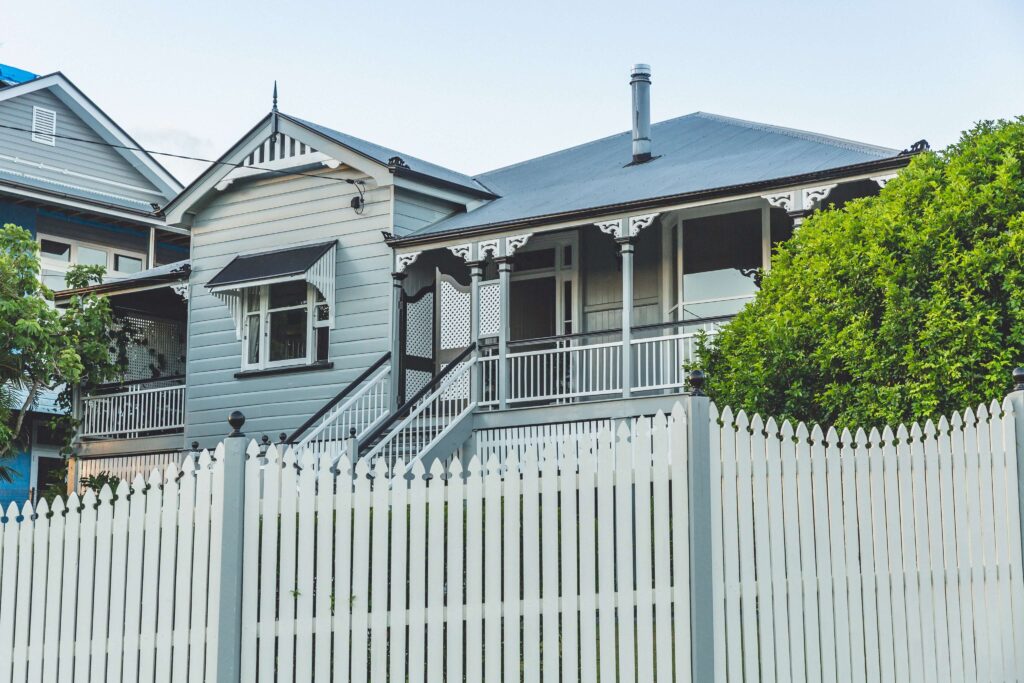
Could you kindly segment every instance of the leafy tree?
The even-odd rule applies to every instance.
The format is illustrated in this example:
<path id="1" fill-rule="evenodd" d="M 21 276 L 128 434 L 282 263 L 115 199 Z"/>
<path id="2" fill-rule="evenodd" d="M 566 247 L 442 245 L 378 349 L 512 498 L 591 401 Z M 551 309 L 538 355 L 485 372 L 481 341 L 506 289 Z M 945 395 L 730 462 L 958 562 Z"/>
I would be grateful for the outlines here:
<path id="1" fill-rule="evenodd" d="M 893 423 L 933 417 L 1001 396 L 1007 389 L 1011 367 L 1024 361 L 1024 116 L 1014 120 L 979 123 L 943 152 L 920 154 L 876 196 L 849 202 L 841 209 L 824 210 L 807 219 L 790 241 L 779 246 L 755 300 L 716 337 L 701 344 L 696 365 L 708 373 L 708 393 L 720 404 L 772 415 L 843 426 Z"/>
<path id="2" fill-rule="evenodd" d="M 26 443 L 26 418 L 43 390 L 59 391 L 59 404 L 66 414 L 55 418 L 52 426 L 71 438 L 75 427 L 71 413 L 74 388 L 79 387 L 86 391 L 98 385 L 121 377 L 126 366 L 126 347 L 130 331 L 116 319 L 107 299 L 95 295 L 73 296 L 65 309 L 57 310 L 52 305 L 53 293 L 41 283 L 37 244 L 29 232 L 15 225 L 5 224 L 0 232 L 0 388 L 0 459 L 12 457 L 17 447 Z M 104 268 L 96 266 L 72 266 L 66 278 L 68 288 L 77 288 L 102 281 Z M 0 462 L 0 480 L 11 481 L 11 469 Z"/>

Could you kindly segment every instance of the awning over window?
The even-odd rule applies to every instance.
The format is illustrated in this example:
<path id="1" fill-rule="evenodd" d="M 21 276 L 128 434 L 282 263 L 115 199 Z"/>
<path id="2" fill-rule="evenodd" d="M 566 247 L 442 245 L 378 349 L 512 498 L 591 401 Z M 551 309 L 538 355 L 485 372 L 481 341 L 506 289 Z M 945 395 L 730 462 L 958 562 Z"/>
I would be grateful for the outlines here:
<path id="1" fill-rule="evenodd" d="M 334 327 L 336 241 L 327 242 L 253 254 L 237 256 L 207 283 L 207 288 L 227 305 L 235 322 L 237 337 L 241 338 L 242 307 L 241 292 L 247 288 L 293 281 L 305 281 L 314 286 L 324 298 L 328 307 L 329 327 Z"/>

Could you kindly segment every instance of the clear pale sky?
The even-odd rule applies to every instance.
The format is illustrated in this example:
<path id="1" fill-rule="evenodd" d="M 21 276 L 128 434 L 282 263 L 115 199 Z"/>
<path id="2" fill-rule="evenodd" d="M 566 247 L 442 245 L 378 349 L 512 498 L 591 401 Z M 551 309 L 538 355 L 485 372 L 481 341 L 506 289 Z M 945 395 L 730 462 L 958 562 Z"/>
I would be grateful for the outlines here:
<path id="1" fill-rule="evenodd" d="M 976 120 L 1024 114 L 1024 3 L 1020 0 L 795 0 L 675 2 L 419 2 L 283 1 L 10 0 L 0 20 L 0 62 L 42 74 L 61 69 L 145 147 L 215 159 L 270 109 L 272 81 L 279 80 L 281 110 L 464 172 L 480 172 L 630 128 L 628 70 L 635 61 L 652 64 L 652 108 L 655 121 L 701 110 L 825 133 L 900 149 L 923 137 L 939 148 Z M 161 160 L 185 182 L 201 172 L 203 164 Z"/>

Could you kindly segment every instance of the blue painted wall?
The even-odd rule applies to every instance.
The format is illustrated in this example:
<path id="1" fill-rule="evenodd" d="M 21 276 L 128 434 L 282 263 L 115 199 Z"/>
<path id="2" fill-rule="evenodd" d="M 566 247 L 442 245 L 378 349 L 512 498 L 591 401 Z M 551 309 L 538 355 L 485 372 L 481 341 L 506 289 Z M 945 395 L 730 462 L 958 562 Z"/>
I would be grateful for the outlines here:
<path id="1" fill-rule="evenodd" d="M 30 487 L 31 453 L 27 451 L 17 453 L 14 457 L 0 460 L 0 464 L 13 470 L 13 482 L 0 482 L 0 503 L 5 509 L 12 501 L 20 506 L 27 500 Z"/>

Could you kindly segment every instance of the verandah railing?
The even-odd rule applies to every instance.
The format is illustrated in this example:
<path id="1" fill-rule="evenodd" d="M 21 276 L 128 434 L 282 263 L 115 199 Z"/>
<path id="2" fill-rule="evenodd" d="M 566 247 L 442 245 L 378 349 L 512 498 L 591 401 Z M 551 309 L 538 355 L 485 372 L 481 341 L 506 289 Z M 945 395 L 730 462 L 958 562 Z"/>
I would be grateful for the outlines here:
<path id="1" fill-rule="evenodd" d="M 510 342 L 507 356 L 509 385 L 507 393 L 507 404 L 517 404 L 544 401 L 568 402 L 586 398 L 621 395 L 623 391 L 622 330 L 600 331 Z M 686 382 L 686 364 L 695 358 L 698 337 L 702 333 L 712 337 L 731 316 L 634 326 L 630 343 L 630 390 L 638 392 L 684 388 Z M 499 357 L 493 354 L 479 359 L 483 386 L 481 406 L 499 404 Z"/>
<path id="2" fill-rule="evenodd" d="M 185 379 L 181 376 L 136 381 L 104 387 L 81 399 L 82 415 L 79 436 L 83 438 L 133 438 L 170 433 L 184 428 Z"/>

